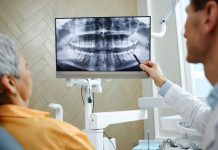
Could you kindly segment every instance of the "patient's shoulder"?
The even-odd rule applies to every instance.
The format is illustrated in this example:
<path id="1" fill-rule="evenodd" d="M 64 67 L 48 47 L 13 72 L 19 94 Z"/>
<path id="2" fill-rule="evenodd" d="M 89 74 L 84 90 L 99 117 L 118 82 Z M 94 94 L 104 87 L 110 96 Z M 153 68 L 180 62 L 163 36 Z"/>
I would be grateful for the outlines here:
<path id="1" fill-rule="evenodd" d="M 43 128 L 52 130 L 53 131 L 59 131 L 63 133 L 64 133 L 64 132 L 68 134 L 69 133 L 73 134 L 77 134 L 83 132 L 80 129 L 73 125 L 69 123 L 62 121 L 57 120 L 52 118 L 44 118 L 42 122 L 41 123 Z"/>

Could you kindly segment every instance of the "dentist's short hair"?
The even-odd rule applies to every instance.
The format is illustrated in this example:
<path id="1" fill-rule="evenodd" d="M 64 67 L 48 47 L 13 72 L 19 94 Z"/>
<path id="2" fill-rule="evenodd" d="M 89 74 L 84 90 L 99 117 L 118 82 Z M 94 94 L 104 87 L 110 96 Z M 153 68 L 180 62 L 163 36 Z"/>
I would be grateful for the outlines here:
<path id="1" fill-rule="evenodd" d="M 196 11 L 201 10 L 203 9 L 208 1 L 211 1 L 209 0 L 190 0 L 192 5 L 194 6 Z M 218 3 L 218 0 L 214 0 L 214 1 Z"/>
<path id="2" fill-rule="evenodd" d="M 19 56 L 18 51 L 16 47 L 14 42 L 8 37 L 0 33 L 0 77 L 7 75 L 9 76 L 13 76 L 19 78 L 20 74 L 19 65 Z"/>

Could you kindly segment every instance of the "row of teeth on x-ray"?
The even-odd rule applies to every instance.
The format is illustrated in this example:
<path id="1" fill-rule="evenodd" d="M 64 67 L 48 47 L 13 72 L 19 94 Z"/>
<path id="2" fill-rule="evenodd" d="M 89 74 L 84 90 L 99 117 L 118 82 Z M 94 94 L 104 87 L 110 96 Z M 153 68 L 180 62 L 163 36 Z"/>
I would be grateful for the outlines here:
<path id="1" fill-rule="evenodd" d="M 124 69 L 129 66 L 131 62 L 131 65 L 135 65 L 137 64 L 133 56 L 134 51 L 135 50 L 131 49 L 130 50 L 117 53 L 109 52 L 111 53 L 106 53 L 106 51 L 102 51 L 98 53 L 89 53 L 75 49 L 75 50 L 72 51 L 71 59 L 74 63 L 75 66 L 80 68 L 83 69 L 91 70 L 95 70 L 97 69 L 101 71 L 103 70 L 107 70 Z M 134 62 L 136 63 L 133 63 Z M 117 66 L 118 65 L 120 66 Z"/>
<path id="2" fill-rule="evenodd" d="M 134 60 L 133 54 L 134 50 L 132 48 L 131 50 L 118 53 L 112 53 L 114 52 L 109 53 L 103 52 L 103 51 L 99 53 L 96 54 L 92 53 L 87 53 L 82 51 L 76 50 L 72 51 L 74 52 L 72 56 L 72 60 L 74 60 L 80 62 L 87 63 L 93 65 L 98 61 L 100 61 L 104 62 L 106 60 L 111 62 L 108 63 L 113 64 L 117 62 L 121 63 L 126 62 L 133 60 Z"/>
<path id="3" fill-rule="evenodd" d="M 102 41 L 98 41 L 98 43 L 91 41 L 86 41 L 84 40 L 80 42 L 70 42 L 71 49 L 73 54 L 71 59 L 77 67 L 84 69 L 85 68 L 88 70 L 96 70 L 94 69 L 103 70 L 111 70 L 128 68 L 130 64 L 132 65 L 136 65 L 134 57 L 133 58 L 134 49 L 137 43 L 137 40 L 133 41 L 116 40 L 109 40 L 111 41 L 106 40 Z M 109 45 L 105 47 L 108 49 L 104 49 L 105 45 Z"/>
<path id="4" fill-rule="evenodd" d="M 131 29 L 135 30 L 138 25 L 139 25 L 140 21 L 136 19 L 132 18 L 106 18 L 108 19 L 103 18 L 96 19 L 88 18 L 80 19 L 82 18 L 78 19 L 72 20 L 66 23 L 61 27 L 67 29 L 71 29 L 73 30 L 72 26 L 76 26 L 76 27 L 85 31 L 94 31 L 96 30 L 105 28 L 106 29 L 115 31 L 126 30 L 126 31 Z"/>
<path id="5" fill-rule="evenodd" d="M 132 41 L 126 40 L 128 41 L 120 40 L 109 40 L 111 41 L 106 40 L 102 40 L 97 42 L 90 40 L 84 41 L 86 40 L 83 40 L 79 41 L 72 41 L 68 44 L 74 49 L 80 49 L 81 51 L 92 52 L 98 52 L 100 50 L 106 50 L 110 52 L 116 52 L 115 49 L 117 49 L 117 51 L 122 51 L 122 49 L 129 49 L 137 44 L 138 41 L 136 40 L 130 40 Z M 104 46 L 107 45 L 106 47 Z M 108 49 L 105 49 L 106 48 Z"/>

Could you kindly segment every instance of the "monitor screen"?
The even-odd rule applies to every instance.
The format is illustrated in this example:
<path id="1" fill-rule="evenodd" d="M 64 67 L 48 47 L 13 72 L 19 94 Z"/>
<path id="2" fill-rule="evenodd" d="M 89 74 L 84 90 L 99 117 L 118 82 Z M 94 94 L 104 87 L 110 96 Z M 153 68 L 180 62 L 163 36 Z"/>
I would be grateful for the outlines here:
<path id="1" fill-rule="evenodd" d="M 56 76 L 66 78 L 143 78 L 144 74 L 139 67 L 139 64 L 133 55 L 135 54 L 140 62 L 143 62 L 150 59 L 151 20 L 150 16 L 129 16 L 127 17 L 94 17 L 60 18 L 55 18 L 56 52 Z"/>

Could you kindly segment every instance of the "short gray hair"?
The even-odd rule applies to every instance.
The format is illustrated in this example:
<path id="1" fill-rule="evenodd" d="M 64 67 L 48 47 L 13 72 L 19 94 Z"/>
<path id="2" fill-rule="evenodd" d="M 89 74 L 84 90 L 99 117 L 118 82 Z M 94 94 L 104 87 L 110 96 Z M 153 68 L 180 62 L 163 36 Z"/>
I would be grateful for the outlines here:
<path id="1" fill-rule="evenodd" d="M 19 78 L 20 74 L 19 65 L 19 56 L 18 51 L 16 47 L 14 42 L 8 37 L 0 33 L 0 77 L 7 75 L 12 76 Z"/>

